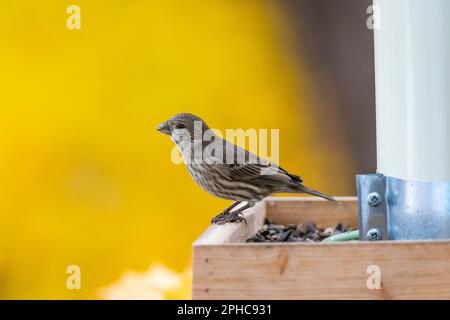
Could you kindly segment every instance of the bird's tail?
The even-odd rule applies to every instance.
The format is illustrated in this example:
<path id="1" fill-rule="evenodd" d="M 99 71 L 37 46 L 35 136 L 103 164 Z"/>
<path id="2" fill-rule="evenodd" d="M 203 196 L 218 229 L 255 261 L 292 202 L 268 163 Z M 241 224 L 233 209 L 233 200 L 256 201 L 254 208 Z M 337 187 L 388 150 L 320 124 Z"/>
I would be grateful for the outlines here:
<path id="1" fill-rule="evenodd" d="M 297 192 L 299 192 L 309 194 L 320 197 L 326 199 L 330 201 L 336 201 L 336 199 L 331 196 L 320 192 L 313 189 L 307 187 L 303 185 L 300 185 Z"/>

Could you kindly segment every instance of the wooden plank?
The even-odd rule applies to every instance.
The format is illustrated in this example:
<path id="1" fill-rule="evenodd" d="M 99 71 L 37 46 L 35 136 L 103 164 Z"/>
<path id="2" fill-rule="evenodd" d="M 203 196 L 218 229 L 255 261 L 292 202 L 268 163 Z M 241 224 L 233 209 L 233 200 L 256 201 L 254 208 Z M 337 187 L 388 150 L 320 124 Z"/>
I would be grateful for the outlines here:
<path id="1" fill-rule="evenodd" d="M 279 224 L 293 224 L 301 222 L 314 222 L 319 226 L 326 227 L 333 226 L 340 222 L 355 228 L 358 228 L 358 210 L 356 197 L 337 197 L 337 202 L 333 202 L 315 197 L 272 197 L 266 199 L 267 207 L 267 218 Z"/>
<path id="2" fill-rule="evenodd" d="M 427 241 L 413 242 L 387 241 L 378 243 L 361 242 L 330 244 L 244 244 L 194 247 L 193 276 L 193 299 L 199 299 L 450 299 L 450 241 Z M 381 289 L 368 290 L 366 283 L 368 278 L 367 269 L 369 265 L 378 265 L 381 270 Z"/>
<path id="3" fill-rule="evenodd" d="M 194 246 L 219 244 L 236 243 L 241 243 L 256 233 L 263 225 L 266 213 L 266 206 L 265 202 L 260 202 L 252 208 L 246 210 L 244 213 L 247 223 L 230 223 L 222 225 L 218 225 L 216 224 L 209 226 L 207 230 L 194 242 Z"/>

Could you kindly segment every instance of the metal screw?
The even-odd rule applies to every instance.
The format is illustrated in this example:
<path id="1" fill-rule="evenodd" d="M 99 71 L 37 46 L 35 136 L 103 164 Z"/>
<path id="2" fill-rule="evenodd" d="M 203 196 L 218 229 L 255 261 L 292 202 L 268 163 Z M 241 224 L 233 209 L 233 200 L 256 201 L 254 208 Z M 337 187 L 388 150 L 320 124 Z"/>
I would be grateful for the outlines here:
<path id="1" fill-rule="evenodd" d="M 381 204 L 382 200 L 382 198 L 379 193 L 375 192 L 373 192 L 369 194 L 367 200 L 369 205 L 373 207 L 375 207 Z"/>
<path id="2" fill-rule="evenodd" d="M 377 228 L 373 228 L 368 231 L 366 236 L 368 241 L 376 241 L 381 240 L 382 235 L 380 230 L 376 229 Z"/>

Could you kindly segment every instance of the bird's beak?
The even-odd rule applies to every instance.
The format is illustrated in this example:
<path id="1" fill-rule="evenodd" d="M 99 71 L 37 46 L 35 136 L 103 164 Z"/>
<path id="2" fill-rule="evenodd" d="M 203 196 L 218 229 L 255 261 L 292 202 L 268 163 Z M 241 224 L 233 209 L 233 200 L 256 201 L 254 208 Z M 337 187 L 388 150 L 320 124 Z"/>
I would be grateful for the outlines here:
<path id="1" fill-rule="evenodd" d="M 167 122 L 165 122 L 163 123 L 157 127 L 157 130 L 164 134 L 170 135 L 171 133 L 170 127 L 169 126 Z"/>

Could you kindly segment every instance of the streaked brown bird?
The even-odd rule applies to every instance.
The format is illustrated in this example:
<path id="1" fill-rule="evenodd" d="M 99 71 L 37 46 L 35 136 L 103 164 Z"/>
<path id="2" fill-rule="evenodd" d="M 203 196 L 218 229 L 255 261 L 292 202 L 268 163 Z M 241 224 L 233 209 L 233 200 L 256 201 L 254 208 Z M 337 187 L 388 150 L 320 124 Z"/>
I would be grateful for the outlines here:
<path id="1" fill-rule="evenodd" d="M 198 185 L 210 194 L 220 198 L 235 201 L 232 205 L 212 219 L 212 223 L 220 223 L 245 221 L 242 212 L 268 196 L 277 193 L 305 193 L 324 198 L 331 201 L 336 201 L 333 197 L 304 186 L 301 178 L 288 172 L 280 167 L 249 152 L 220 137 L 213 132 L 202 119 L 192 114 L 183 113 L 176 115 L 159 126 L 157 130 L 170 136 L 180 150 L 185 163 L 191 176 Z M 246 204 L 233 210 L 236 206 L 246 201 Z"/>

